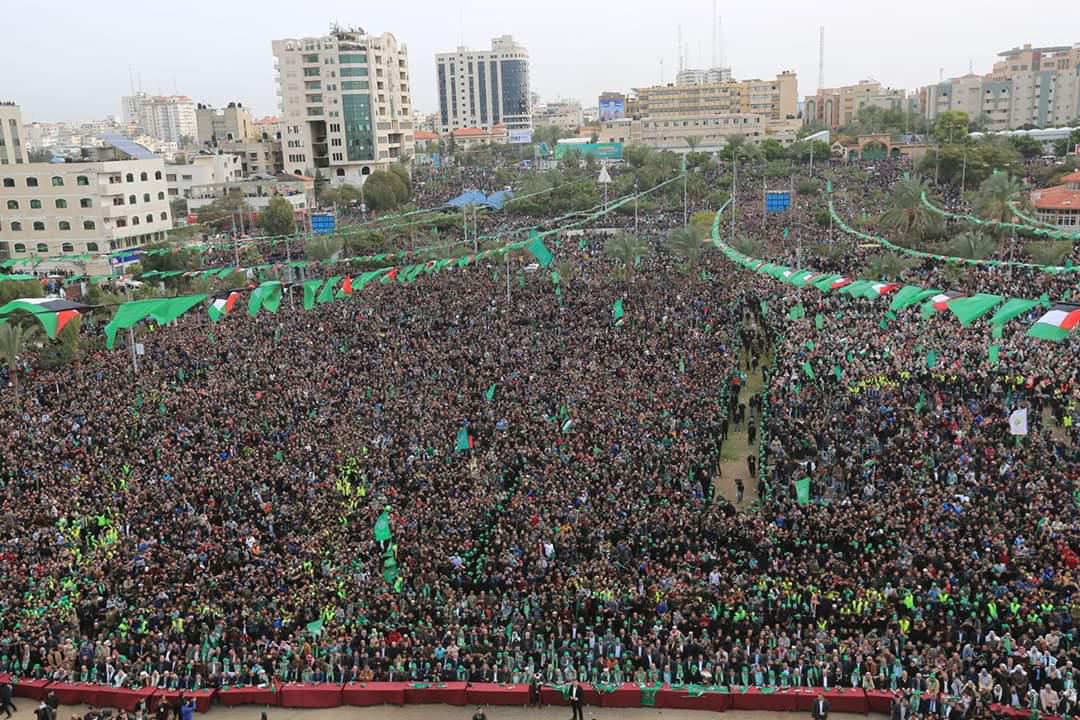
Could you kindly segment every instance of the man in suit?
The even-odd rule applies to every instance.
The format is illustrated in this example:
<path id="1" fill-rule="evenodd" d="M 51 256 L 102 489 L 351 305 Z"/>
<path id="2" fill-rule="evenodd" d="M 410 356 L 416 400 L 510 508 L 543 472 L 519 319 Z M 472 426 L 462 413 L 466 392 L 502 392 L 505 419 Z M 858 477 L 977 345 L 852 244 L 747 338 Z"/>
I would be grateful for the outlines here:
<path id="1" fill-rule="evenodd" d="M 583 689 L 579 683 L 575 681 L 571 685 L 569 698 L 572 709 L 572 716 L 571 720 L 584 720 L 583 713 Z"/>
<path id="2" fill-rule="evenodd" d="M 812 706 L 811 712 L 813 720 L 827 720 L 830 708 L 829 704 L 822 694 L 819 693 Z"/>
<path id="3" fill-rule="evenodd" d="M 891 710 L 891 720 L 909 720 L 911 713 L 907 700 L 902 696 L 893 699 Z"/>
<path id="4" fill-rule="evenodd" d="M 7 683 L 0 684 L 0 710 L 6 711 L 6 718 L 12 718 L 12 711 L 18 711 L 12 701 L 13 689 L 11 684 Z"/>

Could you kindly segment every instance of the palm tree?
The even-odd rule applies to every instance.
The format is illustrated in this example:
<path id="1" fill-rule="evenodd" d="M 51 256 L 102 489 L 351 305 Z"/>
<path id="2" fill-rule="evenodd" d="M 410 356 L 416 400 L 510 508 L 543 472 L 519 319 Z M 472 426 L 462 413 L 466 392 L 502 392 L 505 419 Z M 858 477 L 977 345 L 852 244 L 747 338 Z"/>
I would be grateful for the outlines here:
<path id="1" fill-rule="evenodd" d="M 1013 212 L 1009 206 L 1010 200 L 1020 195 L 1022 188 L 1021 182 L 1005 172 L 996 172 L 983 181 L 973 196 L 973 210 L 976 215 L 985 219 L 997 222 L 1010 222 L 1013 217 Z"/>
<path id="2" fill-rule="evenodd" d="M 812 250 L 814 254 L 823 259 L 831 261 L 837 260 L 847 253 L 847 249 L 838 244 L 831 243 L 821 244 L 813 246 Z"/>
<path id="3" fill-rule="evenodd" d="M 9 321 L 0 326 L 0 354 L 5 360 L 8 370 L 8 376 L 17 397 L 18 395 L 18 382 L 17 367 L 19 357 L 25 353 L 28 345 L 34 339 L 38 332 L 38 328 L 34 326 L 27 328 L 19 326 Z"/>
<path id="4" fill-rule="evenodd" d="M 690 228 L 678 228 L 669 235 L 666 241 L 667 248 L 672 254 L 682 257 L 685 261 L 684 269 L 691 275 L 696 267 L 697 261 L 702 251 L 702 242 Z"/>
<path id="5" fill-rule="evenodd" d="M 872 258 L 863 274 L 871 279 L 898 280 L 915 264 L 914 260 L 906 258 L 894 253 L 885 253 Z"/>
<path id="6" fill-rule="evenodd" d="M 332 259 L 342 250 L 343 242 L 341 238 L 336 236 L 315 236 L 305 244 L 305 254 L 310 259 L 320 261 Z"/>
<path id="7" fill-rule="evenodd" d="M 632 233 L 620 232 L 607 239 L 604 246 L 605 253 L 617 261 L 620 265 L 617 272 L 621 278 L 626 279 L 630 278 L 639 259 L 650 252 L 650 246 Z"/>
<path id="8" fill-rule="evenodd" d="M 998 241 L 979 232 L 969 231 L 957 235 L 947 246 L 944 254 L 958 258 L 980 260 L 993 256 L 998 250 Z"/>
<path id="9" fill-rule="evenodd" d="M 554 268 L 558 273 L 562 284 L 567 284 L 573 279 L 577 272 L 578 265 L 566 258 L 562 258 L 555 261 Z"/>
<path id="10" fill-rule="evenodd" d="M 923 204 L 921 200 L 922 193 L 928 190 L 928 186 L 925 181 L 912 177 L 894 184 L 890 200 L 891 206 L 880 216 L 879 223 L 883 227 L 899 231 L 902 236 L 910 241 L 919 239 L 934 226 L 934 215 Z"/>
<path id="11" fill-rule="evenodd" d="M 1072 249 L 1072 243 L 1068 241 L 1054 242 L 1034 241 L 1027 243 L 1024 247 L 1025 252 L 1035 263 L 1045 266 L 1058 266 L 1068 256 Z"/>
<path id="12" fill-rule="evenodd" d="M 764 245 L 759 239 L 748 237 L 750 236 L 739 235 L 732 243 L 732 247 L 739 252 L 749 257 L 759 259 L 763 257 L 764 253 Z"/>
<path id="13" fill-rule="evenodd" d="M 701 143 L 701 137 L 697 136 L 687 136 L 683 138 L 688 148 L 690 153 L 696 152 Z"/>

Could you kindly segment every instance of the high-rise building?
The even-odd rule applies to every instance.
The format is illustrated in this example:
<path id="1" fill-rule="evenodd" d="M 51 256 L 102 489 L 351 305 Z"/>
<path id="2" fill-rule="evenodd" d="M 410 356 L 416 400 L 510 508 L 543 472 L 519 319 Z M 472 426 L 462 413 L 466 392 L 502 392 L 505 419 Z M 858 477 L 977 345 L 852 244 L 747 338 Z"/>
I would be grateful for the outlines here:
<path id="1" fill-rule="evenodd" d="M 163 142 L 180 144 L 189 140 L 194 142 L 198 135 L 198 127 L 195 103 L 187 96 L 151 96 L 145 93 L 140 92 L 133 95 L 121 97 L 124 124 L 133 125 L 141 133 Z"/>
<path id="2" fill-rule="evenodd" d="M 412 109 L 407 50 L 392 34 L 371 35 L 361 29 L 335 29 L 325 36 L 275 40 L 272 44 L 279 84 L 284 168 L 287 173 L 302 175 L 321 173 L 334 183 L 362 183 L 367 175 L 396 161 L 410 157 L 414 151 Z"/>
<path id="3" fill-rule="evenodd" d="M 19 106 L 11 102 L 1 102 L 0 107 L 0 165 L 23 164 L 28 162 L 27 138 Z"/>
<path id="4" fill-rule="evenodd" d="M 773 80 L 760 80 L 756 79 L 743 81 L 684 85 L 659 85 L 634 89 L 637 99 L 636 115 L 642 118 L 652 118 L 665 115 L 679 116 L 756 114 L 773 121 L 791 120 L 797 117 L 798 107 L 797 79 L 794 72 L 784 71 Z"/>
<path id="5" fill-rule="evenodd" d="M 982 75 L 972 73 L 927 86 L 925 90 L 925 112 L 928 120 L 933 121 L 939 114 L 949 111 L 962 111 L 990 132 L 1032 126 L 1041 128 L 1067 125 L 1080 117 L 1080 43 L 1072 45 L 1034 48 L 1029 44 L 1001 52 L 990 73 Z"/>
<path id="6" fill-rule="evenodd" d="M 440 130 L 445 134 L 458 129 L 475 127 L 486 130 L 497 125 L 504 125 L 510 130 L 530 129 L 532 125 L 528 51 L 509 35 L 493 38 L 490 50 L 473 51 L 461 46 L 451 53 L 436 54 L 437 82 L 439 97 Z"/>
<path id="7" fill-rule="evenodd" d="M 257 137 L 252 114 L 239 103 L 230 102 L 226 108 L 216 109 L 207 105 L 199 104 L 196 108 L 197 132 L 197 142 L 199 146 L 214 145 L 228 141 L 244 141 Z"/>
<path id="8" fill-rule="evenodd" d="M 806 96 L 804 100 L 803 124 L 820 123 L 833 129 L 854 123 L 859 110 L 864 107 L 871 106 L 880 108 L 901 110 L 909 106 L 905 91 L 883 87 L 876 79 L 861 80 L 858 84 L 833 88 L 821 88 L 813 95 Z"/>

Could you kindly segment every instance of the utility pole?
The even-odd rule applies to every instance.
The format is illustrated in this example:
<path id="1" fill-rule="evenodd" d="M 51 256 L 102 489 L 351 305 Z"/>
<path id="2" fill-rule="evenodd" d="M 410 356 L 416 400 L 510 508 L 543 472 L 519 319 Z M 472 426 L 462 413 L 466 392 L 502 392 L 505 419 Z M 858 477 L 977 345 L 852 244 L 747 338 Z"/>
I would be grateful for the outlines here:
<path id="1" fill-rule="evenodd" d="M 509 253 L 508 251 L 504 253 L 505 264 L 506 286 L 506 296 L 508 307 L 512 299 L 511 298 Z"/>
<path id="2" fill-rule="evenodd" d="M 634 231 L 636 237 L 639 230 L 638 195 L 638 185 L 635 179 L 634 188 Z"/>
<path id="3" fill-rule="evenodd" d="M 134 374 L 138 374 L 139 368 L 137 356 L 138 356 L 133 327 L 129 327 L 129 342 L 131 354 L 133 370 Z M 130 287 L 125 278 L 124 282 L 125 286 L 125 299 L 130 302 Z"/>
<path id="4" fill-rule="evenodd" d="M 732 147 L 732 154 L 733 166 L 732 179 L 731 196 L 730 200 L 731 204 L 731 223 L 730 242 L 734 244 L 735 236 L 736 189 L 737 185 L 736 180 L 737 173 L 736 148 Z"/>
<path id="5" fill-rule="evenodd" d="M 965 193 L 966 181 L 966 149 L 963 154 L 962 167 L 962 173 L 961 194 Z"/>
<path id="6" fill-rule="evenodd" d="M 688 194 L 687 187 L 688 177 L 688 173 L 684 171 L 683 175 L 684 185 L 684 222 L 683 227 L 686 228 L 688 223 Z M 684 162 L 685 165 L 685 159 Z"/>

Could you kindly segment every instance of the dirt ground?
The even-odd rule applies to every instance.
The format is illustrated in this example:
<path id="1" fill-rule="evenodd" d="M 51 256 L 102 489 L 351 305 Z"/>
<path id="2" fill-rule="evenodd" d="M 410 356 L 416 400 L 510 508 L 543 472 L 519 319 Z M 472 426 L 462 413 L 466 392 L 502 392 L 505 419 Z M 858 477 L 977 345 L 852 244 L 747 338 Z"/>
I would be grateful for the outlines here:
<path id="1" fill-rule="evenodd" d="M 740 426 L 729 425 L 728 439 L 723 444 L 720 472 L 714 480 L 714 490 L 717 497 L 722 496 L 731 502 L 739 510 L 748 510 L 757 498 L 757 479 L 750 477 L 746 459 L 750 455 L 757 456 L 757 443 L 760 439 L 760 434 L 756 437 L 754 446 L 750 445 L 748 435 L 749 422 L 743 422 Z M 742 387 L 738 398 L 732 398 L 732 402 L 741 402 L 749 405 L 749 398 L 754 394 L 760 392 L 763 386 L 763 369 L 771 361 L 768 357 L 760 358 L 757 370 L 745 371 L 746 352 L 740 356 L 740 365 L 748 375 L 748 383 Z M 736 478 L 742 478 L 744 486 L 744 495 L 741 503 L 737 503 Z M 759 422 L 759 416 L 753 415 L 750 421 L 755 423 Z"/>
<path id="2" fill-rule="evenodd" d="M 440 705 L 408 705 L 361 708 L 356 707 L 310 710 L 275 708 L 266 708 L 267 720 L 470 720 L 477 707 L 470 706 L 460 707 Z M 584 712 L 586 720 L 649 720 L 657 718 L 668 720 L 703 720 L 708 714 L 704 711 L 642 708 L 638 709 L 592 708 L 586 705 Z M 488 720 L 568 720 L 570 708 L 549 706 L 536 709 L 488 706 L 484 708 Z M 228 708 L 214 704 L 207 715 L 219 718 L 229 715 L 231 720 L 260 720 L 264 708 L 253 706 Z M 803 717 L 803 713 L 729 711 L 723 713 L 724 720 L 792 720 Z M 35 720 L 34 711 L 38 704 L 26 698 L 15 698 L 18 712 L 13 715 L 14 720 Z M 85 706 L 61 706 L 57 714 L 57 720 L 68 720 L 77 713 L 80 718 L 89 708 Z M 204 716 L 196 714 L 196 720 Z"/>

